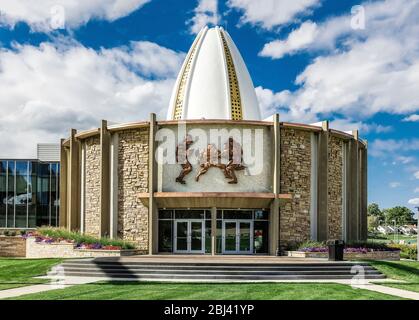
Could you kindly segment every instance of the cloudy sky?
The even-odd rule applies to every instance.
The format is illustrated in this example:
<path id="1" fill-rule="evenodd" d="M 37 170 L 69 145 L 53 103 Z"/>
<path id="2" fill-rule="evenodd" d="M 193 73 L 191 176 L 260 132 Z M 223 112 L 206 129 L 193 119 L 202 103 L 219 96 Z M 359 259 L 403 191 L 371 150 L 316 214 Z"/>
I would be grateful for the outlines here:
<path id="1" fill-rule="evenodd" d="M 205 25 L 220 24 L 228 30 L 242 53 L 253 79 L 264 117 L 279 111 L 283 120 L 310 123 L 330 118 L 333 128 L 344 130 L 359 129 L 361 135 L 369 143 L 369 200 L 385 207 L 397 205 L 419 207 L 419 0 L 338 1 L 329 0 L 91 0 L 0 0 L 0 158 L 35 157 L 35 142 L 56 142 L 61 137 L 67 136 L 70 128 L 84 129 L 98 126 L 100 118 L 115 122 L 144 120 L 151 111 L 164 118 L 175 77 L 196 33 Z"/>

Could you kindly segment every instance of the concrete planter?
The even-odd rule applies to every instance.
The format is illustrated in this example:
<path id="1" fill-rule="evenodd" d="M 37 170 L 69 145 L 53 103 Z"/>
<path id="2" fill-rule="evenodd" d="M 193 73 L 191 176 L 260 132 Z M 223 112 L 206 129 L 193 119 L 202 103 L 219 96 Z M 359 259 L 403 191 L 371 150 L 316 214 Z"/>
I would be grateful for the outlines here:
<path id="1" fill-rule="evenodd" d="M 19 236 L 0 236 L 0 257 L 25 257 L 26 255 L 26 240 L 23 238 Z"/>
<path id="2" fill-rule="evenodd" d="M 130 250 L 104 250 L 98 249 L 94 250 L 88 249 L 79 249 L 75 247 L 75 244 L 66 242 L 46 244 L 47 243 L 39 243 L 35 242 L 35 238 L 9 237 L 0 237 L 0 257 L 12 257 L 41 258 L 76 258 L 99 257 L 112 257 L 129 256 L 141 254 L 146 254 L 143 251 L 134 249 Z"/>
<path id="3" fill-rule="evenodd" d="M 344 253 L 344 259 L 347 260 L 394 260 L 392 261 L 400 260 L 400 251 L 373 251 L 366 253 L 356 253 L 352 252 Z M 316 252 L 294 251 L 285 251 L 285 255 L 290 257 L 307 258 L 323 258 L 328 259 L 328 252 Z"/>

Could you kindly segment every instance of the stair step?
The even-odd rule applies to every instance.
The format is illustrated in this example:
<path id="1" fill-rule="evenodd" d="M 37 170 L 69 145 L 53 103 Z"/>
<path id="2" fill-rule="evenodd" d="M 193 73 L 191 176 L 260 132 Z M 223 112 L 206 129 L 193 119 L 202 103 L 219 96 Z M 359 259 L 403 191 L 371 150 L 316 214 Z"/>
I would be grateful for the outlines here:
<path id="1" fill-rule="evenodd" d="M 63 274 L 66 276 L 103 277 L 119 279 L 120 278 L 147 279 L 168 279 L 191 280 L 202 280 L 221 279 L 226 280 L 230 279 L 235 280 L 239 279 L 242 280 L 270 280 L 293 279 L 352 279 L 353 275 L 348 274 L 340 275 L 329 274 L 315 275 L 309 275 L 305 274 L 301 275 L 294 274 L 280 275 L 244 275 L 218 274 L 214 275 L 202 274 L 185 275 L 179 274 L 166 274 L 168 273 L 152 274 L 139 273 L 137 274 L 115 273 L 108 273 L 98 272 L 94 273 L 66 272 Z M 386 277 L 381 274 L 366 274 L 365 279 L 381 279 Z"/>

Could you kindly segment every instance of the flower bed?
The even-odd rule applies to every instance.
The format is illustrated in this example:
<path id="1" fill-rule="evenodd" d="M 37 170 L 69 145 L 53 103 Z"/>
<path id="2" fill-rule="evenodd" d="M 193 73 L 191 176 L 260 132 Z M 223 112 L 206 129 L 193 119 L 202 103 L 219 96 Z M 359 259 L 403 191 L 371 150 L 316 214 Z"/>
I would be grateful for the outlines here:
<path id="1" fill-rule="evenodd" d="M 367 242 L 353 242 L 345 246 L 344 251 L 344 260 L 360 260 L 364 259 L 381 260 L 400 260 L 400 251 L 398 248 L 390 247 L 384 244 L 371 243 Z M 294 257 L 317 258 L 328 258 L 328 246 L 323 242 L 308 241 L 297 246 L 286 252 L 286 255 Z"/>

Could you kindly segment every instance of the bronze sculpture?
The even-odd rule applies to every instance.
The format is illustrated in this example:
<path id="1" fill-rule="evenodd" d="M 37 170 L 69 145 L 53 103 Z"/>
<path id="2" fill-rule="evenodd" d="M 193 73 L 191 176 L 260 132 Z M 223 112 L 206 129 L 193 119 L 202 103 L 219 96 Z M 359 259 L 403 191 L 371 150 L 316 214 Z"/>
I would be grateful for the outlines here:
<path id="1" fill-rule="evenodd" d="M 178 177 L 176 178 L 176 182 L 178 182 L 182 184 L 185 184 L 184 177 L 189 174 L 192 170 L 193 168 L 191 163 L 190 163 L 188 158 L 190 154 L 190 149 L 189 151 L 190 146 L 194 143 L 191 136 L 187 135 L 183 142 L 176 147 L 176 162 L 181 164 L 182 169 Z"/>

